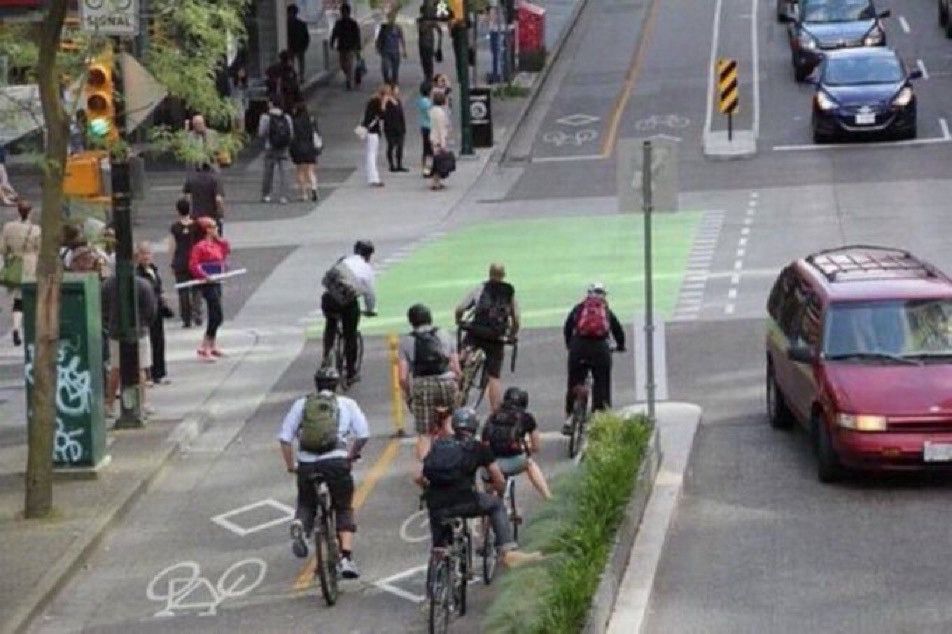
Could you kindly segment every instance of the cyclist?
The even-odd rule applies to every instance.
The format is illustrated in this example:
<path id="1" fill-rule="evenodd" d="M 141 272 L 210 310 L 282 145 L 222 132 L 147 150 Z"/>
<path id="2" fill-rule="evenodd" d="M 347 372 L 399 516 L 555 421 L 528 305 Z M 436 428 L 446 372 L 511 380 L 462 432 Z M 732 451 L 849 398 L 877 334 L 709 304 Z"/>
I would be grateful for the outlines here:
<path id="1" fill-rule="evenodd" d="M 358 299 L 363 296 L 366 309 L 363 314 L 367 316 L 375 316 L 376 295 L 375 290 L 375 274 L 370 262 L 375 249 L 372 241 L 360 240 L 354 244 L 352 255 L 340 258 L 325 274 L 322 281 L 325 291 L 321 298 L 321 309 L 325 319 L 325 325 L 323 337 L 323 353 L 325 362 L 334 348 L 339 322 L 345 339 L 345 348 L 346 384 L 352 384 L 359 380 L 355 370 L 357 353 L 357 334 L 361 313 Z"/>
<path id="2" fill-rule="evenodd" d="M 540 433 L 534 416 L 527 411 L 528 403 L 528 393 L 519 387 L 511 387 L 506 390 L 501 407 L 489 416 L 483 429 L 482 439 L 491 449 L 504 476 L 514 476 L 525 472 L 533 486 L 545 500 L 552 498 L 544 475 L 540 467 L 529 455 L 538 453 L 540 446 Z"/>
<path id="3" fill-rule="evenodd" d="M 442 420 L 436 439 L 414 479 L 417 484 L 425 489 L 424 498 L 428 507 L 433 547 L 445 547 L 449 541 L 449 532 L 441 523 L 445 518 L 488 516 L 493 528 L 497 549 L 504 564 L 511 567 L 543 559 L 540 553 L 526 553 L 519 551 L 517 545 L 512 539 L 506 510 L 500 496 L 475 491 L 475 474 L 480 467 L 485 468 L 491 479 L 492 486 L 501 494 L 505 485 L 503 475 L 488 446 L 478 441 L 475 436 L 479 424 L 475 412 L 470 408 L 459 408 L 450 416 L 448 409 L 440 409 Z"/>
<path id="4" fill-rule="evenodd" d="M 351 472 L 351 462 L 358 458 L 369 437 L 368 422 L 355 400 L 335 394 L 340 378 L 335 367 L 321 367 L 314 376 L 316 392 L 296 400 L 284 419 L 278 437 L 287 472 L 297 474 L 297 509 L 290 528 L 293 554 L 302 558 L 307 556 L 307 538 L 313 530 L 317 507 L 317 497 L 313 477 L 321 476 L 327 484 L 336 516 L 336 523 L 341 555 L 338 572 L 345 578 L 354 579 L 360 576 L 352 559 L 353 539 L 356 526 L 352 503 L 354 484 Z M 298 444 L 296 453 L 294 446 L 295 438 Z"/>
<path id="5" fill-rule="evenodd" d="M 476 287 L 457 305 L 455 312 L 456 323 L 460 325 L 466 312 L 473 310 L 472 322 L 466 325 L 466 335 L 464 346 L 482 349 L 486 355 L 484 368 L 487 378 L 487 394 L 491 408 L 494 412 L 501 405 L 502 393 L 500 378 L 502 365 L 504 360 L 504 347 L 503 338 L 507 336 L 513 337 L 517 334 L 520 325 L 518 304 L 516 300 L 514 287 L 505 281 L 505 268 L 503 264 L 494 263 L 489 266 L 489 275 L 487 280 Z"/>
<path id="6" fill-rule="evenodd" d="M 600 282 L 595 282 L 588 287 L 586 296 L 583 301 L 574 306 L 566 318 L 563 329 L 564 340 L 569 351 L 568 360 L 568 385 L 565 402 L 565 411 L 568 418 L 561 431 L 565 435 L 571 435 L 571 416 L 574 398 L 573 388 L 584 383 L 589 370 L 592 374 L 593 382 L 592 404 L 593 412 L 611 407 L 611 351 L 608 341 L 609 336 L 613 337 L 618 352 L 625 351 L 625 332 L 617 318 L 608 306 L 605 286 Z"/>
<path id="7" fill-rule="evenodd" d="M 430 309 L 422 304 L 415 304 L 409 308 L 407 315 L 412 331 L 401 339 L 399 346 L 399 382 L 414 417 L 417 437 L 415 454 L 418 460 L 422 460 L 429 449 L 431 433 L 439 421 L 434 411 L 438 407 L 451 408 L 455 402 L 457 390 L 457 380 L 460 373 L 459 360 L 454 341 L 442 330 L 433 325 Z"/>

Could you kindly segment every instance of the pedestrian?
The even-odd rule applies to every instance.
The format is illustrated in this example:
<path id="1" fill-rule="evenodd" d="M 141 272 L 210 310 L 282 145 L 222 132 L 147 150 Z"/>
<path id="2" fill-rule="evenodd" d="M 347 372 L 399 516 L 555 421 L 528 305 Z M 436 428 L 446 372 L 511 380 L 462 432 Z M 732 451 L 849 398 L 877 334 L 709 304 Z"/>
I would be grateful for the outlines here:
<path id="1" fill-rule="evenodd" d="M 206 160 L 199 164 L 187 177 L 182 190 L 190 204 L 192 216 L 195 218 L 206 217 L 212 218 L 219 227 L 219 233 L 223 233 L 223 219 L 225 211 L 223 187 L 218 173 L 212 169 L 211 164 Z"/>
<path id="2" fill-rule="evenodd" d="M 223 320 L 222 299 L 222 288 L 220 282 L 209 279 L 209 276 L 222 273 L 226 270 L 226 262 L 230 252 L 230 243 L 218 235 L 216 223 L 211 218 L 203 217 L 197 220 L 200 230 L 200 239 L 191 250 L 189 261 L 190 271 L 194 279 L 201 280 L 200 291 L 206 303 L 207 313 L 207 321 L 205 335 L 197 353 L 200 361 L 213 362 L 224 355 L 217 345 L 217 332 Z"/>
<path id="3" fill-rule="evenodd" d="M 195 114 L 187 123 L 189 142 L 196 156 L 194 163 L 195 167 L 200 167 L 204 162 L 217 166 L 221 157 L 218 135 L 216 131 L 208 128 L 203 115 Z"/>
<path id="4" fill-rule="evenodd" d="M 176 284 L 193 280 L 189 267 L 189 259 L 192 248 L 198 240 L 199 228 L 191 215 L 191 207 L 188 198 L 180 198 L 176 204 L 177 218 L 170 227 L 170 241 L 169 250 L 172 254 L 171 266 Z M 198 287 L 192 287 L 178 289 L 179 312 L 183 328 L 190 328 L 194 323 L 197 327 L 202 325 L 202 314 L 201 299 Z"/>
<path id="5" fill-rule="evenodd" d="M 299 16 L 299 7 L 295 4 L 289 4 L 287 7 L 287 34 L 288 48 L 293 57 L 297 60 L 298 68 L 298 75 L 301 81 L 306 81 L 305 68 L 305 59 L 307 50 L 310 44 L 310 35 L 307 24 Z"/>
<path id="6" fill-rule="evenodd" d="M 420 6 L 420 15 L 417 20 L 418 44 L 421 65 L 426 82 L 432 82 L 434 75 L 434 61 L 442 62 L 442 42 L 443 36 L 439 21 L 435 19 L 432 10 L 428 10 L 426 2 Z"/>
<path id="7" fill-rule="evenodd" d="M 114 273 L 104 281 L 102 287 L 103 317 L 105 329 L 108 338 L 109 362 L 109 370 L 104 403 L 105 415 L 109 418 L 115 418 L 114 403 L 120 384 L 120 313 L 119 285 L 117 277 Z M 149 414 L 154 411 L 146 405 L 146 380 L 145 369 L 152 365 L 149 341 L 149 328 L 157 314 L 156 300 L 151 284 L 137 274 L 134 278 L 136 300 L 138 311 L 136 329 L 137 346 L 138 350 L 140 403 L 144 412 Z M 88 259 L 80 256 L 81 250 L 77 250 L 77 262 Z"/>
<path id="8" fill-rule="evenodd" d="M 432 106 L 429 112 L 430 124 L 430 139 L 433 155 L 432 181 L 431 190 L 436 191 L 443 190 L 445 186 L 442 181 L 448 176 L 450 171 L 446 165 L 448 158 L 452 156 L 448 148 L 450 135 L 450 122 L 447 110 L 445 93 L 441 90 L 434 89 L 432 99 Z"/>
<path id="9" fill-rule="evenodd" d="M 3 266 L 0 270 L 0 280 L 6 284 L 8 293 L 13 301 L 11 311 L 13 324 L 11 335 L 14 346 L 20 346 L 22 341 L 23 304 L 22 299 L 22 283 L 35 281 L 37 260 L 41 241 L 41 228 L 31 221 L 32 204 L 27 200 L 22 198 L 17 201 L 17 218 L 5 223 L 0 234 L 0 254 L 3 258 Z"/>
<path id="10" fill-rule="evenodd" d="M 452 111 L 452 97 L 451 99 L 452 86 L 449 77 L 443 73 L 438 73 L 434 75 L 433 86 L 434 91 L 438 90 L 442 92 L 445 100 L 445 106 L 448 113 Z"/>
<path id="11" fill-rule="evenodd" d="M 266 69 L 266 85 L 269 99 L 283 110 L 289 109 L 292 104 L 302 99 L 299 76 L 293 65 L 291 53 L 286 49 L 279 52 L 279 60 Z"/>
<path id="12" fill-rule="evenodd" d="M 174 315 L 164 299 L 162 280 L 157 267 L 154 263 L 151 245 L 146 241 L 140 241 L 135 250 L 136 265 L 136 275 L 147 281 L 151 287 L 156 301 L 156 311 L 152 320 L 148 325 L 151 363 L 146 369 L 147 385 L 168 383 L 165 353 L 164 319 Z"/>
<path id="13" fill-rule="evenodd" d="M 432 84 L 428 81 L 423 81 L 420 85 L 420 93 L 416 99 L 416 103 L 419 125 L 421 134 L 422 144 L 421 173 L 424 178 L 429 178 L 431 175 L 431 170 L 433 154 L 433 149 L 430 137 L 431 123 L 429 114 L 433 104 L 430 96 L 432 92 Z"/>
<path id="14" fill-rule="evenodd" d="M 352 90 L 352 82 L 359 87 L 361 82 L 360 76 L 354 76 L 354 60 L 360 56 L 361 40 L 359 25 L 351 16 L 351 6 L 345 2 L 340 8 L 341 16 L 334 24 L 331 34 L 329 45 L 338 51 L 340 65 L 345 77 L 345 85 L 347 90 Z"/>
<path id="15" fill-rule="evenodd" d="M 491 411 L 496 411 L 502 403 L 501 370 L 504 359 L 504 338 L 517 336 L 520 325 L 520 315 L 514 287 L 505 280 L 506 272 L 503 263 L 493 263 L 489 265 L 488 279 L 471 290 L 456 307 L 455 312 L 456 324 L 462 324 L 467 313 L 472 312 L 466 325 L 466 335 L 463 346 L 467 348 L 484 350 L 485 355 L 484 371 L 488 379 L 486 389 Z"/>
<path id="16" fill-rule="evenodd" d="M 403 154 L 406 131 L 406 124 L 403 106 L 400 96 L 399 86 L 393 85 L 390 90 L 385 101 L 383 115 L 384 129 L 387 145 L 386 152 L 390 172 L 408 172 L 409 170 L 403 166 Z"/>
<path id="17" fill-rule="evenodd" d="M 399 73 L 401 56 L 407 58 L 405 41 L 402 28 L 396 21 L 398 10 L 394 8 L 387 13 L 387 21 L 377 26 L 375 37 L 375 47 L 381 59 L 381 71 L 384 82 L 393 86 L 399 84 Z"/>
<path id="18" fill-rule="evenodd" d="M 323 146 L 323 142 L 320 136 L 317 121 L 308 111 L 305 102 L 297 102 L 292 111 L 293 137 L 290 149 L 290 158 L 295 167 L 296 182 L 301 200 L 310 200 L 315 203 L 318 199 L 316 165 L 317 159 Z"/>
<path id="19" fill-rule="evenodd" d="M 117 242 L 115 230 L 112 226 L 107 225 L 103 227 L 98 239 L 94 244 L 97 253 L 102 257 L 105 277 L 112 275 L 116 269 L 116 250 Z"/>
<path id="20" fill-rule="evenodd" d="M 361 124 L 358 128 L 358 136 L 362 136 L 365 143 L 365 166 L 368 185 L 375 187 L 383 187 L 384 183 L 380 179 L 377 163 L 377 159 L 382 122 L 384 105 L 389 94 L 390 88 L 388 84 L 382 84 L 378 89 L 375 95 L 368 100 Z"/>
<path id="21" fill-rule="evenodd" d="M 62 229 L 60 245 L 58 253 L 59 257 L 64 269 L 69 269 L 73 255 L 77 249 L 87 246 L 87 241 L 79 226 L 71 222 L 64 222 Z"/>
<path id="22" fill-rule="evenodd" d="M 575 305 L 569 313 L 563 327 L 563 336 L 568 352 L 568 382 L 565 400 L 565 411 L 568 418 L 562 428 L 562 433 L 569 436 L 572 432 L 571 417 L 574 401 L 574 388 L 584 383 L 590 371 L 593 379 L 592 396 L 592 411 L 603 410 L 611 406 L 611 378 L 612 358 L 608 340 L 610 336 L 614 339 L 617 353 L 625 350 L 625 332 L 617 318 L 608 306 L 606 287 L 600 282 L 594 282 L 589 287 L 583 301 Z"/>
<path id="23" fill-rule="evenodd" d="M 264 171 L 262 185 L 262 201 L 269 204 L 272 200 L 272 189 L 274 173 L 277 169 L 278 177 L 279 199 L 280 204 L 287 203 L 286 166 L 289 159 L 289 149 L 293 136 L 293 123 L 291 117 L 283 111 L 278 102 L 272 99 L 269 104 L 269 110 L 260 116 L 258 128 L 258 136 L 265 139 Z"/>
<path id="24" fill-rule="evenodd" d="M 18 198 L 18 194 L 10 183 L 6 168 L 6 150 L 4 146 L 0 145 L 0 205 L 7 206 L 12 206 L 16 205 Z"/>
<path id="25" fill-rule="evenodd" d="M 437 408 L 453 408 L 457 394 L 457 380 L 461 371 L 455 341 L 447 332 L 434 326 L 430 309 L 422 304 L 415 304 L 408 309 L 407 317 L 412 329 L 410 333 L 401 338 L 399 345 L 399 382 L 405 398 L 414 417 L 416 434 L 416 457 L 420 461 L 429 452 L 431 435 L 435 433 L 439 422 Z"/>

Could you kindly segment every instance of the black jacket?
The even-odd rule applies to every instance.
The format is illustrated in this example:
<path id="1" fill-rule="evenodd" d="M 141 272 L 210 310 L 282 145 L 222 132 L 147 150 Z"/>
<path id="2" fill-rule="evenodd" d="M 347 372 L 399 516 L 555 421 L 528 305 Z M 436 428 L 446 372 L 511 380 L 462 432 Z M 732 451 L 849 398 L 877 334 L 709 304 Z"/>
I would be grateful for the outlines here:
<path id="1" fill-rule="evenodd" d="M 310 35 L 306 23 L 299 18 L 288 19 L 287 28 L 287 33 L 288 49 L 294 53 L 300 53 L 306 51 L 310 43 Z"/>
<path id="2" fill-rule="evenodd" d="M 359 51 L 361 47 L 360 37 L 360 29 L 358 24 L 354 19 L 349 17 L 345 18 L 342 17 L 335 22 L 329 43 L 339 51 Z"/>
<path id="3" fill-rule="evenodd" d="M 583 301 L 573 307 L 566 319 L 563 328 L 563 334 L 566 346 L 569 347 L 573 340 L 577 338 L 575 334 L 575 326 L 578 318 L 578 314 L 582 307 Z M 614 313 L 608 307 L 607 312 L 609 321 L 610 333 L 616 344 L 619 349 L 625 349 L 625 333 L 623 328 Z M 601 341 L 607 340 L 607 336 Z"/>
<path id="4" fill-rule="evenodd" d="M 404 112 L 402 105 L 399 101 L 392 100 L 388 100 L 383 113 L 384 128 L 384 132 L 387 137 L 393 138 L 403 136 L 406 132 L 406 126 Z"/>
<path id="5" fill-rule="evenodd" d="M 363 126 L 367 128 L 368 132 L 374 134 L 379 134 L 381 131 L 381 126 L 383 114 L 381 100 L 377 97 L 373 97 L 367 103 L 362 123 Z"/>

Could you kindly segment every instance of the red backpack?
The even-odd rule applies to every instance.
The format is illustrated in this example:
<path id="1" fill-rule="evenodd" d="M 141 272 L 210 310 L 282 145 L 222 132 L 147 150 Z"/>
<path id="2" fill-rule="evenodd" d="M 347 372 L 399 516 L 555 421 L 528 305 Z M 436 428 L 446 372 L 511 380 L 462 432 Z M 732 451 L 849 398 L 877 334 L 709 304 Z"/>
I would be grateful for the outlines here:
<path id="1" fill-rule="evenodd" d="M 595 296 L 589 296 L 582 303 L 578 313 L 575 328 L 575 334 L 580 337 L 602 339 L 608 336 L 610 328 L 607 303 L 603 298 Z"/>

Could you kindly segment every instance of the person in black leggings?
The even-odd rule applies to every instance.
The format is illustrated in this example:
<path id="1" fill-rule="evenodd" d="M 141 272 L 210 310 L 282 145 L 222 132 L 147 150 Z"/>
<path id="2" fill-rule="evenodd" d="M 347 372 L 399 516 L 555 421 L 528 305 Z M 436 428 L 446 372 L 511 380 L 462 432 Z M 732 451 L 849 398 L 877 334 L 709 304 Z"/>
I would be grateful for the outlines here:
<path id="1" fill-rule="evenodd" d="M 209 275 L 224 272 L 226 260 L 230 252 L 230 246 L 227 240 L 220 237 L 214 219 L 207 217 L 200 217 L 197 222 L 203 231 L 203 237 L 192 249 L 189 260 L 191 273 L 197 279 L 208 280 Z M 223 320 L 221 283 L 207 281 L 199 286 L 207 307 L 207 320 L 205 336 L 201 345 L 197 351 L 199 358 L 204 361 L 214 361 L 218 357 L 224 356 L 216 342 L 217 332 Z"/>

